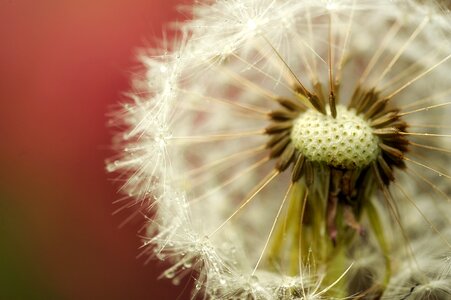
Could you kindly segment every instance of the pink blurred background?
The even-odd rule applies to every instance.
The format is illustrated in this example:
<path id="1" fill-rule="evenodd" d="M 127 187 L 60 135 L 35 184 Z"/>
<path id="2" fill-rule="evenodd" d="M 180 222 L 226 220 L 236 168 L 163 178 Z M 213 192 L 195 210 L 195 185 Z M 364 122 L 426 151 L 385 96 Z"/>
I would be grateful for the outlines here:
<path id="1" fill-rule="evenodd" d="M 153 262 L 144 266 L 144 258 L 136 259 L 140 242 L 136 232 L 139 222 L 118 230 L 118 225 L 127 217 L 129 212 L 113 216 L 112 212 L 117 208 L 111 203 L 120 196 L 116 192 L 118 185 L 110 181 L 114 176 L 105 173 L 104 160 L 112 154 L 108 149 L 111 137 L 106 115 L 116 103 L 124 99 L 122 93 L 130 88 L 129 75 L 137 64 L 134 58 L 137 47 L 154 43 L 156 37 L 162 37 L 163 25 L 171 21 L 182 20 L 184 16 L 175 9 L 180 0 L 31 0 L 15 1 L 0 0 L 0 247 L 0 299 L 178 299 L 189 299 L 189 292 L 182 286 L 174 287 L 169 281 L 156 279 L 164 269 L 164 265 Z"/>

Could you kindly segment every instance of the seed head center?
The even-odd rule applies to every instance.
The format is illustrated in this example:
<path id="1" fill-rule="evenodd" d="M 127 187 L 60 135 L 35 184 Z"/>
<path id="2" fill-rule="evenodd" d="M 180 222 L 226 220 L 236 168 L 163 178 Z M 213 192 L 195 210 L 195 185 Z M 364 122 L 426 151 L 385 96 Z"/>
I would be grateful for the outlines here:
<path id="1" fill-rule="evenodd" d="M 291 139 L 296 149 L 306 156 L 309 160 L 326 164 L 334 167 L 348 169 L 362 168 L 368 165 L 377 158 L 379 151 L 379 138 L 372 133 L 372 128 L 365 119 L 356 114 L 354 110 L 338 105 L 336 119 L 329 115 L 325 115 L 314 110 L 310 109 L 305 112 L 300 114 L 298 118 L 294 120 L 293 126 L 291 134 Z"/>

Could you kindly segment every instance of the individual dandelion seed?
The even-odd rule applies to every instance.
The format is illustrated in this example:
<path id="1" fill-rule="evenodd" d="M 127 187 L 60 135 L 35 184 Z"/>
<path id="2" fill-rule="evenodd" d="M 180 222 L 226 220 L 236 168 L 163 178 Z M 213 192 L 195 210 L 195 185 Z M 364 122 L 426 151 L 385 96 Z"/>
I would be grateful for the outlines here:
<path id="1" fill-rule="evenodd" d="M 324 1 L 226 0 L 198 2 L 192 7 L 193 19 L 180 25 L 180 38 L 161 52 L 153 51 L 141 56 L 147 72 L 136 80 L 136 92 L 116 120 L 127 128 L 119 137 L 117 145 L 124 148 L 120 158 L 107 165 L 109 170 L 121 170 L 127 180 L 122 188 L 132 200 L 124 206 L 136 206 L 149 212 L 144 254 L 174 263 L 163 275 L 177 284 L 184 275 L 197 273 L 193 296 L 207 296 L 214 299 L 326 299 L 336 298 L 377 299 L 385 296 L 386 287 L 402 273 L 400 266 L 408 266 L 421 274 L 423 265 L 417 262 L 417 249 L 411 245 L 417 237 L 433 235 L 444 250 L 451 251 L 448 235 L 443 233 L 451 222 L 440 214 L 449 197 L 449 122 L 447 118 L 451 101 L 449 73 L 451 66 L 451 32 L 449 15 L 432 5 L 408 1 Z M 435 193 L 420 202 L 412 196 L 422 192 Z M 412 219 L 424 221 L 420 227 L 412 225 Z"/>

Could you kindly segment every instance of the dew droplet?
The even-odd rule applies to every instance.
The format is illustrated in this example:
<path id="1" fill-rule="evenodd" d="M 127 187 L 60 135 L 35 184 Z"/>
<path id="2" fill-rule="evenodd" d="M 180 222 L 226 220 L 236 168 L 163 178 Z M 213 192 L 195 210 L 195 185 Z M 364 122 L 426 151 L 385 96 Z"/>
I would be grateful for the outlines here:
<path id="1" fill-rule="evenodd" d="M 162 261 L 165 259 L 165 255 L 160 252 L 156 253 L 157 260 L 158 259 Z"/>
<path id="2" fill-rule="evenodd" d="M 255 284 L 256 282 L 257 284 L 259 280 L 257 276 L 253 275 L 250 277 L 250 282 Z"/>
<path id="3" fill-rule="evenodd" d="M 114 165 L 113 164 L 109 164 L 106 166 L 106 170 L 109 172 L 114 172 L 116 169 Z"/>
<path id="4" fill-rule="evenodd" d="M 176 285 L 176 286 L 180 284 L 180 278 L 178 277 L 176 277 L 172 279 L 172 284 Z"/>
<path id="5" fill-rule="evenodd" d="M 174 278 L 175 274 L 175 271 L 173 269 L 169 269 L 164 272 L 164 276 L 169 279 Z"/>

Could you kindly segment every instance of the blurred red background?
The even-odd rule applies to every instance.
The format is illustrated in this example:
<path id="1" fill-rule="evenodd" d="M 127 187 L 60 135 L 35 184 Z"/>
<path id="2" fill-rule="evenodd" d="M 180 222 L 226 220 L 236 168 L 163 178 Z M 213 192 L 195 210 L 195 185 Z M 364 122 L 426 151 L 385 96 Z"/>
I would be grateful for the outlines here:
<path id="1" fill-rule="evenodd" d="M 178 299 L 189 299 L 189 292 L 183 292 L 183 286 L 174 287 L 168 280 L 156 280 L 165 267 L 154 262 L 145 266 L 143 258 L 136 259 L 140 242 L 136 232 L 138 223 L 118 230 L 118 224 L 127 217 L 127 213 L 111 216 L 116 207 L 111 203 L 120 196 L 116 192 L 118 185 L 111 182 L 112 175 L 105 172 L 104 161 L 111 153 L 108 149 L 111 137 L 106 115 L 114 104 L 123 99 L 122 93 L 130 89 L 129 75 L 138 62 L 134 59 L 137 47 L 156 42 L 156 37 L 161 37 L 164 24 L 184 18 L 175 8 L 179 0 L 53 0 L 29 1 L 0 0 L 0 164 L 0 299 Z"/>

